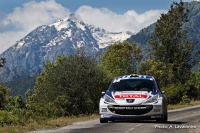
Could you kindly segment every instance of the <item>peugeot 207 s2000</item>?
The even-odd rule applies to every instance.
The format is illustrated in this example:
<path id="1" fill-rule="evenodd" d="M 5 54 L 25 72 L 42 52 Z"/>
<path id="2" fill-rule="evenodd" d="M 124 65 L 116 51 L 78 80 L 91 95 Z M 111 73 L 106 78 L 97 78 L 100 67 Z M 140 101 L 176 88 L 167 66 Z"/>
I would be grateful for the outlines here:
<path id="1" fill-rule="evenodd" d="M 105 123 L 109 121 L 122 120 L 155 120 L 159 122 L 167 122 L 168 117 L 167 106 L 167 99 L 165 93 L 160 91 L 155 79 L 153 76 L 142 75 L 134 74 L 130 74 L 132 75 L 120 76 L 115 78 L 110 85 L 107 91 L 105 92 L 101 92 L 105 95 L 100 99 L 99 107 L 100 117 L 100 123 Z"/>

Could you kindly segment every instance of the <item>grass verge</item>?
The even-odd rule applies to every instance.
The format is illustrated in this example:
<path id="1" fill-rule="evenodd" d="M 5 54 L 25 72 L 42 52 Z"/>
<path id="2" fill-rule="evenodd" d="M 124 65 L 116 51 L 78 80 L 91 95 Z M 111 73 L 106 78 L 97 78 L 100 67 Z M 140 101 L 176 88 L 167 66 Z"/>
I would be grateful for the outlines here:
<path id="1" fill-rule="evenodd" d="M 49 119 L 45 121 L 36 122 L 32 122 L 24 125 L 8 125 L 1 127 L 0 128 L 0 133 L 24 133 L 28 131 L 31 131 L 41 129 L 45 129 L 56 128 L 64 126 L 69 125 L 75 122 L 84 121 L 95 119 L 99 117 L 99 115 L 95 114 L 93 115 L 88 116 L 84 116 L 74 117 L 76 116 L 68 117 L 62 117 L 53 119 Z"/>
<path id="2" fill-rule="evenodd" d="M 56 128 L 72 124 L 72 123 L 82 121 L 90 120 L 94 119 L 99 118 L 99 116 L 98 114 L 94 114 L 94 115 L 87 116 L 73 117 L 62 117 L 54 119 L 49 119 L 45 121 L 35 122 L 30 123 L 25 125 L 9 125 L 1 127 L 0 128 L 0 133 L 25 133 L 25 132 L 34 130 L 43 129 Z M 168 105 L 168 110 L 170 110 L 182 108 L 196 105 L 200 105 L 200 101 L 191 101 L 190 103 L 186 104 Z"/>
<path id="3" fill-rule="evenodd" d="M 182 104 L 172 105 L 168 105 L 168 110 L 178 109 L 181 108 L 188 107 L 196 105 L 200 105 L 200 101 L 193 101 L 193 99 L 190 103 L 186 104 Z"/>

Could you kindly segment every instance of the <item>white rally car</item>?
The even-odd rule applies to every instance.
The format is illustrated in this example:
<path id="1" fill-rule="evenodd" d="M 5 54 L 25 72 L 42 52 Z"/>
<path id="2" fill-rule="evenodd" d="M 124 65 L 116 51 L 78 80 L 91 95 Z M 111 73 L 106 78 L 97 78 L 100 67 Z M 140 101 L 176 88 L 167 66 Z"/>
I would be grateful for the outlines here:
<path id="1" fill-rule="evenodd" d="M 167 122 L 168 117 L 167 106 L 167 98 L 164 92 L 161 92 L 161 91 L 158 86 L 154 77 L 145 75 L 132 74 L 130 75 L 120 76 L 114 79 L 106 92 L 101 92 L 105 95 L 100 99 L 99 107 L 100 119 L 100 123 L 105 123 L 109 121 L 122 120 L 155 120 L 159 122 Z"/>

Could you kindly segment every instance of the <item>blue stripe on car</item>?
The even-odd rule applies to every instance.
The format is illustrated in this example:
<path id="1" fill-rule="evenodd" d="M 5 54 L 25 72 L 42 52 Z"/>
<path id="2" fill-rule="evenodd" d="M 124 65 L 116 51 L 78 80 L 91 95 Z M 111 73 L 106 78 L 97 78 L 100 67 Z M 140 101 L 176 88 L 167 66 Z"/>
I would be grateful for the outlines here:
<path id="1" fill-rule="evenodd" d="M 113 99 L 114 99 L 112 95 L 112 93 L 107 91 L 106 94 L 107 95 L 111 97 Z"/>
<path id="2" fill-rule="evenodd" d="M 159 93 L 157 92 L 151 92 L 152 95 L 157 95 Z"/>

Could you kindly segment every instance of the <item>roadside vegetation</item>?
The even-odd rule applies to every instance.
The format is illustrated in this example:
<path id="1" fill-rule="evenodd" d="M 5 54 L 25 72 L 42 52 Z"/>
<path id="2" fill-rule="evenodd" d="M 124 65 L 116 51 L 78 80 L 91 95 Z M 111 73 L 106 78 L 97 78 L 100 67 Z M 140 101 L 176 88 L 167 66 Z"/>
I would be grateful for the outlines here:
<path id="1" fill-rule="evenodd" d="M 76 54 L 68 56 L 58 56 L 55 62 L 46 61 L 42 72 L 37 78 L 34 88 L 34 91 L 28 90 L 26 93 L 26 100 L 24 101 L 21 95 L 18 95 L 13 97 L 9 94 L 11 90 L 0 85 L 0 132 L 9 133 L 19 133 L 40 128 L 47 128 L 63 126 L 76 121 L 92 119 L 98 117 L 99 100 L 101 96 L 101 92 L 107 89 L 112 79 L 116 76 L 129 74 L 137 72 L 140 74 L 152 75 L 156 78 L 161 89 L 166 92 L 168 99 L 169 109 L 173 109 L 200 104 L 200 69 L 194 71 L 193 68 L 199 63 L 200 51 L 194 52 L 194 48 L 197 43 L 187 38 L 186 39 L 187 31 L 182 29 L 182 25 L 188 21 L 187 16 L 188 10 L 185 9 L 182 2 L 178 3 L 174 2 L 171 6 L 167 14 L 162 14 L 155 27 L 155 31 L 148 43 L 150 47 L 148 58 L 144 60 L 140 47 L 135 43 L 119 42 L 108 47 L 108 51 L 103 55 L 100 63 L 93 57 L 88 58 L 83 51 L 78 51 Z M 0 61 L 0 67 L 4 66 L 6 61 L 3 57 Z"/>

